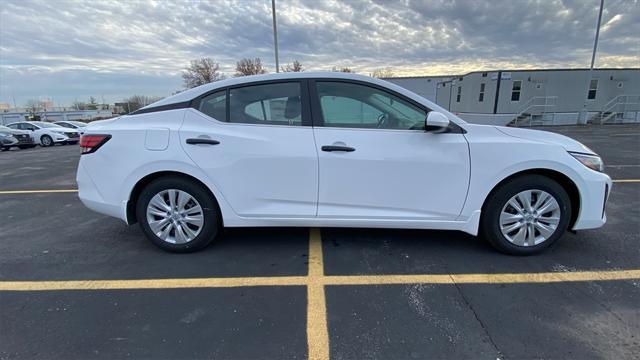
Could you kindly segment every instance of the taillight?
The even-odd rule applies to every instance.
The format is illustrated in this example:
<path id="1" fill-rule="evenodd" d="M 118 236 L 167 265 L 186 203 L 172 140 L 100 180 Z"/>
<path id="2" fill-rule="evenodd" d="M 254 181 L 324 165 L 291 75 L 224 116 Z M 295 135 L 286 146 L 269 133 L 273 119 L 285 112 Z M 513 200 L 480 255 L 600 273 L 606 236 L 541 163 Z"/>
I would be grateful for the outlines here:
<path id="1" fill-rule="evenodd" d="M 81 154 L 87 154 L 95 152 L 99 148 L 107 142 L 111 137 L 111 135 L 86 134 L 81 136 L 80 140 Z"/>

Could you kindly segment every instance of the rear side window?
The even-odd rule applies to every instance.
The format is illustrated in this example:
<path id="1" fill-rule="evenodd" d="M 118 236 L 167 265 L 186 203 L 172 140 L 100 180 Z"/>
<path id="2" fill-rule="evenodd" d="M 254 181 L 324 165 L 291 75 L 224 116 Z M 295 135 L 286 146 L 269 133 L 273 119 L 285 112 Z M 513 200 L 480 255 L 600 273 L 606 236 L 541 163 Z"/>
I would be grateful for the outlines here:
<path id="1" fill-rule="evenodd" d="M 230 89 L 229 92 L 229 122 L 236 123 L 263 124 L 268 125 L 285 125 L 302 126 L 301 107 L 301 91 L 299 82 L 286 82 L 284 83 L 279 83 L 259 85 L 254 85 Z"/>
<path id="2" fill-rule="evenodd" d="M 207 115 L 219 121 L 227 122 L 226 113 L 226 92 L 227 91 L 224 90 L 211 94 L 207 96 L 200 101 L 199 109 L 198 110 Z"/>

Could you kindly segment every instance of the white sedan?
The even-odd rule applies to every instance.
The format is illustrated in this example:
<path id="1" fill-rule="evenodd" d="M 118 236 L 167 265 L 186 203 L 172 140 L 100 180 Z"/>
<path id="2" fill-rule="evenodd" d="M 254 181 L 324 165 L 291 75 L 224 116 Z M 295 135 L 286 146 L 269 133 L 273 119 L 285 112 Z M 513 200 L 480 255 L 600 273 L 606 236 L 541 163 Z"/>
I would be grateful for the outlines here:
<path id="1" fill-rule="evenodd" d="M 18 122 L 6 125 L 8 127 L 13 129 L 26 130 L 31 131 L 35 142 L 40 144 L 42 146 L 52 146 L 57 143 L 66 144 L 78 144 L 80 137 L 80 133 L 76 130 L 62 127 L 51 123 L 39 121 L 28 121 L 23 122 Z"/>
<path id="2" fill-rule="evenodd" d="M 606 222 L 605 207 L 612 180 L 603 171 L 602 159 L 589 148 L 567 137 L 543 131 L 469 124 L 423 97 L 388 82 L 354 74 L 304 72 L 241 77 L 211 83 L 171 96 L 126 116 L 91 123 L 81 141 L 82 153 L 77 174 L 80 200 L 90 209 L 119 218 L 129 224 L 138 222 L 148 238 L 162 249 L 179 252 L 203 249 L 224 227 L 291 226 L 398 228 L 458 230 L 474 235 L 481 234 L 498 250 L 512 254 L 533 254 L 551 245 L 568 230 L 599 228 Z"/>
<path id="3" fill-rule="evenodd" d="M 63 127 L 77 130 L 80 134 L 83 134 L 87 125 L 87 123 L 78 121 L 67 120 L 63 121 L 57 121 L 52 123 L 60 126 Z"/>

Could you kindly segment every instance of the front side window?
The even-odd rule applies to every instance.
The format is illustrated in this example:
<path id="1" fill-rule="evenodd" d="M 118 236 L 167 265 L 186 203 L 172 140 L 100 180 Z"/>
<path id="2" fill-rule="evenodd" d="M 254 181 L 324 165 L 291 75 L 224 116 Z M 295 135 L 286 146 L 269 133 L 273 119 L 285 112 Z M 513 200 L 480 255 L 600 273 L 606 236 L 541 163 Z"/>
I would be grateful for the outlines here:
<path id="1" fill-rule="evenodd" d="M 590 79 L 590 84 L 588 94 L 588 99 L 591 100 L 595 99 L 597 94 L 598 79 L 592 79 L 591 81 Z"/>
<path id="2" fill-rule="evenodd" d="M 211 94 L 203 98 L 200 102 L 198 110 L 203 113 L 219 121 L 226 122 L 226 89 L 218 92 Z"/>
<path id="3" fill-rule="evenodd" d="M 234 88 L 229 90 L 229 117 L 228 121 L 234 123 L 243 123 L 273 125 L 289 125 L 298 126 L 302 125 L 301 108 L 301 91 L 299 82 L 287 82 L 283 83 L 279 83 L 259 85 L 252 85 L 239 88 Z"/>
<path id="4" fill-rule="evenodd" d="M 424 130 L 426 111 L 411 103 L 397 96 L 377 88 L 358 84 L 343 82 L 317 81 L 316 85 L 325 126 L 334 127 L 367 128 Z"/>
<path id="5" fill-rule="evenodd" d="M 518 101 L 520 100 L 521 90 L 522 81 L 520 80 L 516 80 L 515 82 L 514 80 L 512 86 L 511 101 Z"/>

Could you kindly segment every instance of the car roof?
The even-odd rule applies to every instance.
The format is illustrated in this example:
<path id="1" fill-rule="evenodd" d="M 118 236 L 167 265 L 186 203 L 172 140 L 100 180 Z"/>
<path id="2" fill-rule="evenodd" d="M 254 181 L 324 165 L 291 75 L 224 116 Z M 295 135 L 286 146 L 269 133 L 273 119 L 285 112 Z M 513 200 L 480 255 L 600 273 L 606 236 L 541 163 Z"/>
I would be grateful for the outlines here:
<path id="1" fill-rule="evenodd" d="M 147 108 L 173 104 L 189 101 L 201 95 L 220 88 L 263 81 L 314 78 L 328 78 L 356 80 L 370 82 L 389 87 L 390 83 L 388 82 L 367 76 L 351 73 L 324 71 L 316 71 L 312 72 L 288 72 L 235 77 L 206 84 L 187 90 L 165 98 L 149 105 L 143 108 Z"/>

